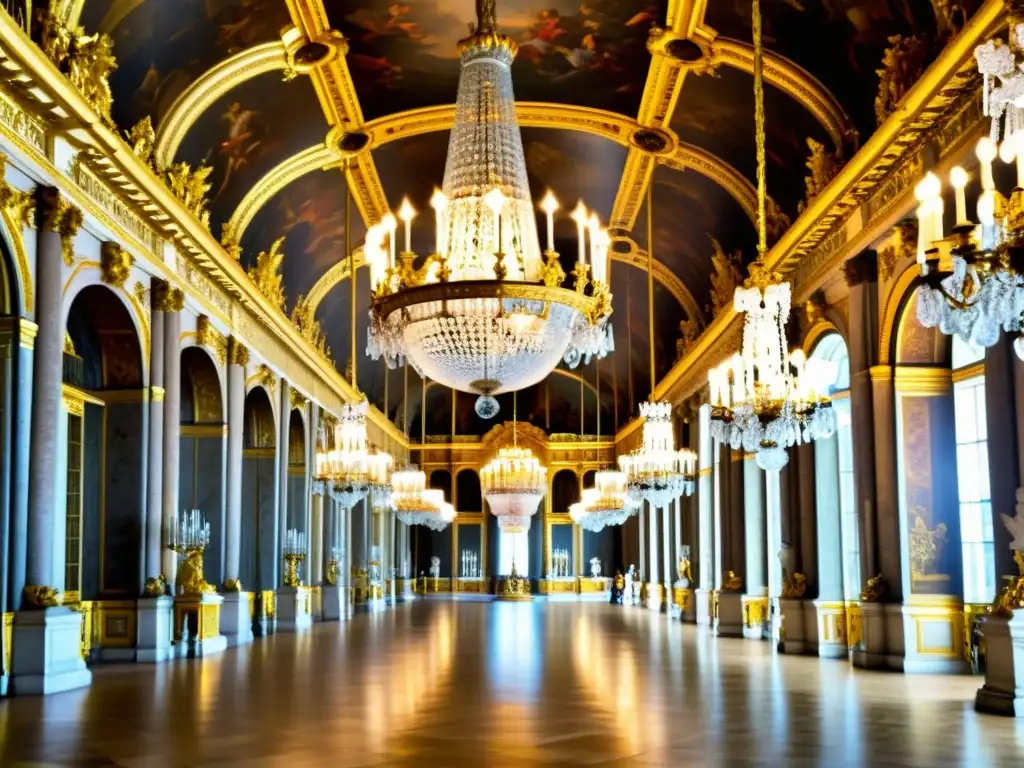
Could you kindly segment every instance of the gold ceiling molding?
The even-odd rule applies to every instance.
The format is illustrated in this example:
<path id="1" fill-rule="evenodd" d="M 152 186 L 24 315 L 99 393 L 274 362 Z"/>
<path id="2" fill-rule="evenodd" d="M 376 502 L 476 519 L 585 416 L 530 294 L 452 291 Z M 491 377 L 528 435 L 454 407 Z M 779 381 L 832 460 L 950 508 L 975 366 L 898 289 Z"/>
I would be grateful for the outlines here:
<path id="1" fill-rule="evenodd" d="M 319 305 L 334 287 L 348 278 L 349 274 L 349 258 L 341 258 L 338 262 L 320 277 L 307 296 L 307 302 L 314 316 Z M 360 247 L 355 250 L 354 257 L 356 269 L 364 265 L 363 251 Z"/>
<path id="2" fill-rule="evenodd" d="M 173 163 L 177 150 L 189 130 L 208 108 L 227 93 L 245 81 L 275 70 L 284 70 L 288 67 L 287 48 L 284 42 L 279 40 L 258 45 L 240 52 L 213 66 L 197 79 L 176 99 L 168 113 L 160 123 L 155 146 L 155 159 L 158 167 L 167 167 Z"/>
<path id="3" fill-rule="evenodd" d="M 679 277 L 660 260 L 654 258 L 653 267 L 655 281 L 661 284 L 674 297 L 690 318 L 698 318 L 703 322 L 704 314 L 692 294 Z M 614 239 L 611 253 L 614 261 L 630 265 L 645 272 L 647 268 L 647 251 L 640 248 L 632 238 L 627 236 L 619 236 Z M 621 244 L 629 245 L 629 250 L 625 252 L 620 252 L 615 248 Z"/>
<path id="4" fill-rule="evenodd" d="M 834 96 L 812 75 L 787 58 L 766 50 L 764 58 L 764 77 L 766 83 L 779 89 L 795 100 L 814 117 L 826 130 L 837 147 L 844 146 L 851 127 L 850 119 Z M 754 56 L 753 45 L 725 37 L 715 37 L 711 50 L 712 54 L 709 62 L 712 66 L 727 65 L 749 74 L 753 74 Z"/>
<path id="5" fill-rule="evenodd" d="M 240 242 L 244 233 L 260 209 L 285 187 L 310 172 L 336 167 L 342 162 L 338 152 L 321 144 L 310 147 L 287 159 L 271 170 L 248 191 L 230 218 L 229 225 Z"/>
<path id="6" fill-rule="evenodd" d="M 693 170 L 713 181 L 727 191 L 743 209 L 752 223 L 756 225 L 757 205 L 756 189 L 751 181 L 722 159 L 696 146 L 680 143 L 671 156 L 665 159 L 665 164 L 677 170 Z"/>

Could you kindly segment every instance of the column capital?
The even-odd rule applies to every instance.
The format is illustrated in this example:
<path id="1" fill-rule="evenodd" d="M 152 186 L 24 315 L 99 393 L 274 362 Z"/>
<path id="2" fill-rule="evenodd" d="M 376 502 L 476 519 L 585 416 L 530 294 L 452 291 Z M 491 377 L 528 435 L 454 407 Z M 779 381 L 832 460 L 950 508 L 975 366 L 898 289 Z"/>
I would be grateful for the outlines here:
<path id="1" fill-rule="evenodd" d="M 888 365 L 877 365 L 871 367 L 869 370 L 870 378 L 872 382 L 879 381 L 890 381 L 893 376 L 893 368 Z"/>
<path id="2" fill-rule="evenodd" d="M 180 312 L 184 306 L 184 294 L 182 289 L 173 286 L 165 280 L 153 280 L 151 291 L 152 310 L 161 312 L 168 313 Z"/>
<path id="3" fill-rule="evenodd" d="M 0 349 L 5 349 L 9 351 L 16 335 L 19 345 L 26 349 L 34 349 L 35 341 L 39 328 L 37 324 L 27 319 L 19 317 L 1 317 L 0 322 Z M 10 356 L 0 353 L 0 357 Z"/>
<path id="4" fill-rule="evenodd" d="M 228 341 L 228 350 L 227 361 L 229 365 L 236 365 L 244 367 L 249 363 L 249 351 L 236 337 L 230 337 Z"/>
<path id="5" fill-rule="evenodd" d="M 878 283 L 878 260 L 876 251 L 868 249 L 862 252 L 844 263 L 842 267 L 845 279 L 848 286 L 852 287 L 866 283 Z"/>
<path id="6" fill-rule="evenodd" d="M 150 387 L 151 394 L 150 398 L 152 402 L 163 402 L 165 395 L 165 390 L 163 387 L 155 386 Z"/>
<path id="7" fill-rule="evenodd" d="M 62 246 L 62 253 L 65 263 L 70 267 L 74 262 L 73 241 L 83 223 L 82 211 L 70 203 L 55 187 L 39 186 L 36 190 L 36 223 L 40 232 L 52 232 L 60 235 Z"/>

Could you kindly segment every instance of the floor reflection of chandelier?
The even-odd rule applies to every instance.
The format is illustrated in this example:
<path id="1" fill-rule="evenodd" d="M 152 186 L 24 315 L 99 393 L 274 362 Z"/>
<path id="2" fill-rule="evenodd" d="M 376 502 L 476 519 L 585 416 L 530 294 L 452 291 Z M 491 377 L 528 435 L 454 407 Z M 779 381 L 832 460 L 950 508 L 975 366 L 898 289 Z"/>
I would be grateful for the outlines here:
<path id="1" fill-rule="evenodd" d="M 642 447 L 619 457 L 619 465 L 626 479 L 628 498 L 637 505 L 646 500 L 653 508 L 663 508 L 681 495 L 691 495 L 694 491 L 696 468 L 696 454 L 688 449 L 676 450 L 671 404 L 667 402 L 647 402 L 640 405 L 641 415 L 644 419 Z"/>
<path id="2" fill-rule="evenodd" d="M 755 106 L 758 194 L 758 260 L 750 266 L 750 277 L 734 294 L 734 310 L 745 313 L 742 351 L 709 373 L 712 436 L 738 450 L 755 453 L 758 466 L 766 470 L 780 470 L 788 461 L 787 449 L 795 444 L 829 436 L 835 431 L 835 417 L 827 389 L 836 376 L 835 364 L 814 360 L 808 361 L 801 349 L 787 354 L 786 325 L 790 314 L 791 293 L 789 284 L 767 269 L 764 260 L 767 249 L 765 209 L 766 198 L 763 75 L 763 47 L 759 1 L 754 0 L 753 11 Z"/>
<path id="3" fill-rule="evenodd" d="M 996 38 L 974 49 L 978 68 L 984 79 L 984 112 L 992 118 L 990 136 L 981 139 L 975 151 L 980 164 L 982 190 L 977 205 L 978 225 L 968 219 L 965 189 L 969 178 L 963 168 L 953 168 L 949 178 L 955 192 L 955 236 L 948 251 L 945 246 L 942 221 L 944 209 L 941 181 L 930 172 L 916 188 L 918 227 L 918 260 L 926 284 L 919 289 L 917 308 L 919 321 L 926 327 L 937 327 L 943 334 L 956 335 L 975 346 L 990 347 L 998 341 L 1001 331 L 1020 334 L 1024 307 L 1024 107 L 1019 98 L 1024 82 L 1024 21 L 1011 17 L 1009 45 Z M 995 187 L 992 165 L 997 156 L 1006 162 L 1017 161 L 1017 186 L 1007 201 Z M 1018 336 L 1013 345 L 1018 356 L 1024 360 L 1024 338 Z M 991 88 L 993 78 L 998 79 L 1000 85 Z"/>
<path id="4" fill-rule="evenodd" d="M 387 498 L 390 492 L 388 474 L 393 460 L 387 452 L 369 451 L 366 425 L 367 403 L 363 401 L 356 404 L 347 404 L 343 406 L 341 415 L 334 427 L 333 446 L 328 449 L 326 440 L 317 455 L 316 481 L 345 509 L 349 509 L 368 496 L 375 507 L 387 506 Z"/>
<path id="5" fill-rule="evenodd" d="M 598 532 L 609 526 L 622 525 L 636 510 L 636 504 L 627 496 L 626 475 L 622 472 L 611 470 L 603 470 L 595 473 L 593 487 L 584 489 L 580 501 L 570 505 L 569 512 L 572 520 L 587 531 Z"/>
<path id="6" fill-rule="evenodd" d="M 612 349 L 611 300 L 607 279 L 610 238 L 580 204 L 573 214 L 580 242 L 573 289 L 562 287 L 564 276 L 553 241 L 553 215 L 558 206 L 550 194 L 542 205 L 547 218 L 547 247 L 542 258 L 512 90 L 511 64 L 517 50 L 516 42 L 497 31 L 493 0 L 477 2 L 477 29 L 459 44 L 462 64 L 442 192 L 436 192 L 431 202 L 435 212 L 435 252 L 421 260 L 411 249 L 410 224 L 416 213 L 406 200 L 398 212 L 404 226 L 404 251 L 396 254 L 397 220 L 390 214 L 369 229 L 363 251 L 371 268 L 372 310 L 367 352 L 374 360 L 382 356 L 394 368 L 407 357 L 419 374 L 456 390 L 478 394 L 477 412 L 486 419 L 497 414 L 496 394 L 525 388 L 542 380 L 562 360 L 574 368 L 579 361 L 606 355 Z"/>
<path id="7" fill-rule="evenodd" d="M 397 517 L 403 523 L 410 526 L 421 525 L 435 531 L 444 530 L 456 517 L 454 507 L 445 501 L 443 491 L 435 489 L 427 489 L 425 474 L 414 465 L 394 472 L 391 478 L 392 489 L 391 503 Z"/>

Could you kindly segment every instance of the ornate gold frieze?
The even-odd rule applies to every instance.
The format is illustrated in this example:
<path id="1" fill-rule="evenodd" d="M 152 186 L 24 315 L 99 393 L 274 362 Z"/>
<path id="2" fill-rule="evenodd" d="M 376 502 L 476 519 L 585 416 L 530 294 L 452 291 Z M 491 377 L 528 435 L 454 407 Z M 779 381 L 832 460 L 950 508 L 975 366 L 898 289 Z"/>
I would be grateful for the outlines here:
<path id="1" fill-rule="evenodd" d="M 206 181 L 213 170 L 212 166 L 202 165 L 193 170 L 189 163 L 181 161 L 170 166 L 162 172 L 162 176 L 170 192 L 185 206 L 186 210 L 194 216 L 205 226 L 209 227 L 209 216 L 206 197 L 212 185 Z"/>
<path id="2" fill-rule="evenodd" d="M 71 175 L 82 191 L 93 201 L 96 206 L 123 228 L 151 253 L 158 256 L 162 253 L 162 240 L 155 230 L 140 218 L 133 207 L 128 204 L 119 196 L 113 192 L 90 165 L 96 158 L 90 152 L 80 152 L 72 167 Z"/>
<path id="3" fill-rule="evenodd" d="M 285 311 L 286 304 L 282 281 L 281 266 L 285 254 L 280 250 L 285 240 L 283 236 L 276 239 L 272 244 L 269 250 L 260 252 L 257 257 L 256 264 L 248 269 L 248 275 L 258 290 L 270 303 L 281 311 Z"/>
<path id="4" fill-rule="evenodd" d="M 212 305 L 213 309 L 217 310 L 225 321 L 230 320 L 234 306 L 232 301 L 228 294 L 199 268 L 195 264 L 187 255 L 178 252 L 176 260 L 178 274 L 187 284 Z"/>
<path id="5" fill-rule="evenodd" d="M 805 197 L 798 207 L 799 212 L 803 210 L 823 191 L 842 168 L 845 163 L 841 147 L 830 153 L 823 144 L 808 136 L 807 143 L 810 154 L 806 164 L 808 174 L 804 179 L 805 191 Z"/>
<path id="6" fill-rule="evenodd" d="M 211 349 L 215 354 L 221 365 L 225 364 L 227 360 L 228 350 L 228 342 L 225 336 L 216 329 L 208 316 L 204 315 L 200 315 L 197 319 L 196 332 L 197 343 L 201 346 Z"/>
<path id="7" fill-rule="evenodd" d="M 327 345 L 325 335 L 318 320 L 314 319 L 316 307 L 311 304 L 304 295 L 300 295 L 296 302 L 291 315 L 291 321 L 299 331 L 300 335 L 315 349 L 328 359 L 332 360 L 330 349 Z"/>
<path id="8" fill-rule="evenodd" d="M 0 93 L 0 123 L 6 126 L 12 133 L 38 152 L 45 155 L 47 144 L 47 134 L 45 123 L 36 116 L 26 111 L 5 93 Z"/>
<path id="9" fill-rule="evenodd" d="M 131 254 L 116 243 L 111 241 L 105 241 L 101 244 L 100 257 L 101 280 L 105 283 L 118 288 L 122 287 L 130 275 L 134 264 L 134 258 Z"/>

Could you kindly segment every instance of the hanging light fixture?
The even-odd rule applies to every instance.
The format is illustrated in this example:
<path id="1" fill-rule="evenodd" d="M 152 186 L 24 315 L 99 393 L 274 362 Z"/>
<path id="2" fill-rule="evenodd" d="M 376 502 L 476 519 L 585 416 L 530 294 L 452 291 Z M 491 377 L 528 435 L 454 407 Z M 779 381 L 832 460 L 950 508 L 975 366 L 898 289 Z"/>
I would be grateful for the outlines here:
<path id="1" fill-rule="evenodd" d="M 830 436 L 835 430 L 835 418 L 827 388 L 836 379 L 835 363 L 807 359 L 801 349 L 787 354 L 786 327 L 790 313 L 791 285 L 766 267 L 764 258 L 767 251 L 763 63 L 763 46 L 759 0 L 753 1 L 755 109 L 758 195 L 758 258 L 749 268 L 749 278 L 735 291 L 734 304 L 736 311 L 745 313 L 742 351 L 709 373 L 712 436 L 738 449 L 754 453 L 758 466 L 766 470 L 780 470 L 788 461 L 787 449 L 792 445 Z"/>
<path id="2" fill-rule="evenodd" d="M 411 249 L 411 224 L 417 213 L 406 199 L 396 218 L 390 214 L 368 229 L 364 252 L 371 269 L 372 310 L 367 353 L 375 360 L 383 356 L 392 369 L 407 358 L 420 375 L 457 390 L 477 394 L 477 414 L 486 419 L 497 414 L 496 394 L 526 388 L 544 379 L 562 359 L 573 368 L 580 362 L 612 351 L 611 296 L 607 279 L 610 239 L 603 228 L 591 222 L 582 203 L 577 207 L 578 258 L 573 288 L 561 287 L 565 277 L 553 242 L 553 216 L 559 205 L 550 194 L 541 204 L 547 219 L 547 249 L 541 253 L 512 88 L 511 67 L 518 45 L 498 30 L 493 0 L 478 0 L 476 30 L 460 43 L 461 70 L 443 185 L 432 199 L 436 232 L 434 252 L 421 260 Z M 397 249 L 398 219 L 402 221 L 405 247 Z"/>
<path id="3" fill-rule="evenodd" d="M 547 489 L 547 470 L 533 454 L 529 448 L 519 448 L 517 443 L 516 398 L 513 394 L 513 447 L 499 449 L 498 454 L 480 471 L 480 479 L 483 495 L 491 512 L 497 517 L 499 529 L 507 533 L 524 533 L 529 530 L 532 518 Z"/>
<path id="4" fill-rule="evenodd" d="M 692 494 L 696 469 L 696 454 L 688 449 L 676 450 L 671 402 L 654 400 L 656 368 L 654 338 L 654 320 L 653 255 L 654 243 L 652 178 L 647 190 L 647 257 L 649 352 L 650 401 L 640 404 L 640 413 L 644 421 L 642 429 L 643 441 L 641 447 L 619 458 L 619 468 L 625 474 L 628 499 L 637 506 L 645 500 L 654 508 L 662 508 L 680 496 Z"/>
<path id="5" fill-rule="evenodd" d="M 996 37 L 977 47 L 974 54 L 984 85 L 983 113 L 991 118 L 990 135 L 981 139 L 976 147 L 982 190 L 976 206 L 978 224 L 968 219 L 966 201 L 967 172 L 959 167 L 952 169 L 949 179 L 955 194 L 955 224 L 952 238 L 944 239 L 942 183 L 932 172 L 914 189 L 918 204 L 918 261 L 926 285 L 920 287 L 917 302 L 918 320 L 926 327 L 934 327 L 948 335 L 956 335 L 974 346 L 989 347 L 997 342 L 1002 332 L 1021 334 L 1024 308 L 1024 105 L 1018 96 L 1024 84 L 1024 23 L 1017 12 L 1009 20 L 1009 45 Z M 1016 162 L 1017 183 L 1008 200 L 996 189 L 992 165 L 997 156 L 1007 163 Z M 1024 337 L 1018 336 L 1013 343 L 1017 356 L 1024 360 Z M 1000 85 L 992 88 L 994 78 Z"/>

